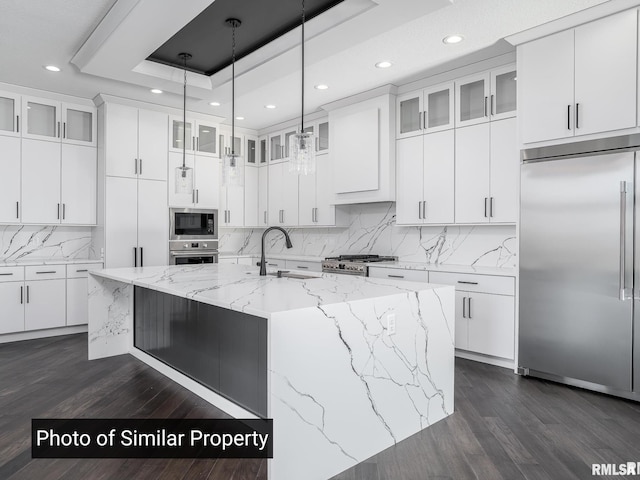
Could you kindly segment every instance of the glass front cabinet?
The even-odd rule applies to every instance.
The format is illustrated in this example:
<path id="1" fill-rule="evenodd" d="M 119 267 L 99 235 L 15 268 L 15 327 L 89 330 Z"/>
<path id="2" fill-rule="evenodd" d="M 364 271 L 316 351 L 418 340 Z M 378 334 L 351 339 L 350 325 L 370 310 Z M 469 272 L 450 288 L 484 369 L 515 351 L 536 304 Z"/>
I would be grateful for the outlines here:
<path id="1" fill-rule="evenodd" d="M 0 92 L 0 135 L 19 136 L 21 126 L 20 122 L 21 108 L 21 100 L 20 96 L 7 92 Z"/>
<path id="2" fill-rule="evenodd" d="M 398 118 L 397 125 L 397 138 L 403 138 L 450 129 L 454 126 L 454 84 L 453 82 L 434 86 L 423 90 L 398 96 L 397 105 Z"/>
<path id="3" fill-rule="evenodd" d="M 186 128 L 182 116 L 170 116 L 170 126 L 169 147 L 170 151 L 181 153 L 183 150 L 183 138 L 186 144 L 186 151 L 192 153 L 196 153 L 200 155 L 219 157 L 219 142 L 218 138 L 219 130 L 218 126 L 210 122 L 186 118 Z"/>
<path id="4" fill-rule="evenodd" d="M 27 138 L 90 146 L 96 146 L 96 116 L 94 107 L 64 103 L 51 100 L 32 97 L 22 97 L 22 111 L 23 125 L 18 126 L 22 129 L 22 137 Z"/>
<path id="5" fill-rule="evenodd" d="M 510 65 L 464 78 L 456 82 L 456 126 L 461 127 L 516 116 L 516 72 L 515 65 Z"/>

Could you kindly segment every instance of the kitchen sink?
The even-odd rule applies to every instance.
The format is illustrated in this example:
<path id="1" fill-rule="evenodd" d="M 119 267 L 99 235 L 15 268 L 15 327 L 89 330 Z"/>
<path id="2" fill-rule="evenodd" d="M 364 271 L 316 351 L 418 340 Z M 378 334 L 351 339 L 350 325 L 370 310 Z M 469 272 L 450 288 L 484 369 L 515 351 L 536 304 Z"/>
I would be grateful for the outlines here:
<path id="1" fill-rule="evenodd" d="M 272 275 L 273 276 L 290 278 L 301 279 L 308 279 L 321 278 L 318 276 L 308 275 L 300 273 L 296 273 L 288 271 L 279 271 L 275 272 L 269 272 L 268 275 Z"/>

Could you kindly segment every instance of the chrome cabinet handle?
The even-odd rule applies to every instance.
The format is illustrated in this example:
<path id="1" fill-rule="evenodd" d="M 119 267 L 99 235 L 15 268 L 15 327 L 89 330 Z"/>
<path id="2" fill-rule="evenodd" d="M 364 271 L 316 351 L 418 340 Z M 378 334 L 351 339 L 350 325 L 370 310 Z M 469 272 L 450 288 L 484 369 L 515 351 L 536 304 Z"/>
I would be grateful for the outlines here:
<path id="1" fill-rule="evenodd" d="M 422 219 L 422 201 L 419 201 L 418 204 L 418 209 L 419 219 Z"/>
<path id="2" fill-rule="evenodd" d="M 16 201 L 16 217 L 18 220 L 19 216 L 19 201 Z"/>
<path id="3" fill-rule="evenodd" d="M 579 103 L 576 103 L 575 110 L 575 123 L 576 129 L 579 129 Z"/>
<path id="4" fill-rule="evenodd" d="M 489 215 L 492 219 L 494 216 L 494 197 L 488 197 L 490 198 L 489 211 Z"/>
<path id="5" fill-rule="evenodd" d="M 26 303 L 28 304 L 30 301 L 30 288 L 28 284 L 26 287 Z"/>
<path id="6" fill-rule="evenodd" d="M 57 124 L 57 137 L 60 138 L 60 121 L 58 121 Z"/>
<path id="7" fill-rule="evenodd" d="M 0 273 L 0 276 L 11 276 L 14 274 L 12 273 Z"/>
<path id="8" fill-rule="evenodd" d="M 231 221 L 231 212 L 232 211 L 228 210 L 228 223 L 232 222 Z"/>
<path id="9" fill-rule="evenodd" d="M 24 302 L 24 288 L 22 285 L 20 288 L 20 304 L 23 304 Z"/>
<path id="10" fill-rule="evenodd" d="M 138 161 L 136 157 L 134 160 L 134 172 L 137 176 L 138 172 Z"/>
<path id="11" fill-rule="evenodd" d="M 472 299 L 471 297 L 467 297 L 467 301 L 468 307 L 467 305 L 468 318 L 471 319 L 472 317 L 471 301 Z"/>
<path id="12" fill-rule="evenodd" d="M 88 269 L 78 269 L 77 268 L 76 273 L 79 273 L 88 272 Z"/>
<path id="13" fill-rule="evenodd" d="M 63 220 L 66 219 L 66 205 L 64 202 L 62 205 L 62 218 Z"/>
<path id="14" fill-rule="evenodd" d="M 571 112 L 571 105 L 567 105 L 567 129 L 570 130 L 571 130 L 571 124 L 570 120 Z"/>
<path id="15" fill-rule="evenodd" d="M 296 266 L 296 268 L 301 269 L 307 269 L 310 267 L 306 266 Z"/>
<path id="16" fill-rule="evenodd" d="M 134 267 L 137 267 L 137 248 L 135 247 L 133 247 L 134 259 Z"/>
<path id="17" fill-rule="evenodd" d="M 423 112 L 420 112 L 419 110 L 418 115 L 419 124 L 418 126 L 418 130 L 423 130 Z"/>
<path id="18" fill-rule="evenodd" d="M 468 297 L 463 297 L 462 300 L 462 304 L 463 312 L 462 314 L 463 318 L 467 318 L 466 313 L 466 298 Z"/>
<path id="19" fill-rule="evenodd" d="M 427 110 L 423 111 L 423 129 L 425 129 L 425 131 L 428 127 L 427 122 Z"/>
<path id="20" fill-rule="evenodd" d="M 196 189 L 196 203 L 199 203 L 199 189 Z"/>
<path id="21" fill-rule="evenodd" d="M 266 226 L 267 222 L 267 211 L 265 210 L 263 215 L 264 219 L 264 223 Z"/>
<path id="22" fill-rule="evenodd" d="M 620 233 L 619 274 L 619 300 L 624 301 L 626 300 L 625 270 L 626 262 L 626 203 L 627 181 L 620 181 Z"/>
<path id="23" fill-rule="evenodd" d="M 484 116 L 487 117 L 488 117 L 487 106 L 487 102 L 488 98 L 486 95 L 484 98 Z"/>
<path id="24" fill-rule="evenodd" d="M 57 219 L 60 220 L 60 203 L 58 203 L 57 206 Z"/>
<path id="25" fill-rule="evenodd" d="M 142 167 L 142 160 L 140 157 L 139 162 L 139 173 L 141 176 L 143 172 Z"/>
<path id="26" fill-rule="evenodd" d="M 19 115 L 16 115 L 16 132 L 18 133 L 20 132 L 20 128 Z"/>
<path id="27" fill-rule="evenodd" d="M 140 247 L 140 267 L 141 267 L 145 266 L 143 264 L 143 247 Z"/>
<path id="28" fill-rule="evenodd" d="M 474 285 L 478 285 L 478 282 L 466 281 L 457 281 L 457 283 L 462 284 Z"/>
<path id="29" fill-rule="evenodd" d="M 426 219 L 426 201 L 423 201 L 422 204 L 422 218 L 425 219 Z"/>
<path id="30" fill-rule="evenodd" d="M 490 99 L 490 113 L 493 117 L 494 113 L 494 94 L 491 94 Z"/>
<path id="31" fill-rule="evenodd" d="M 484 217 L 487 218 L 488 216 L 488 205 L 487 207 L 488 201 L 488 197 L 484 197 Z"/>
<path id="32" fill-rule="evenodd" d="M 53 274 L 58 273 L 55 270 L 53 271 L 39 271 L 35 273 L 37 274 Z"/>
<path id="33" fill-rule="evenodd" d="M 63 138 L 66 138 L 66 122 L 63 122 Z"/>
<path id="34" fill-rule="evenodd" d="M 190 203 L 195 203 L 195 190 L 196 189 L 192 190 L 192 202 Z"/>
<path id="35" fill-rule="evenodd" d="M 387 274 L 389 275 L 386 275 L 390 278 L 402 278 L 400 279 L 406 278 L 402 275 Z"/>

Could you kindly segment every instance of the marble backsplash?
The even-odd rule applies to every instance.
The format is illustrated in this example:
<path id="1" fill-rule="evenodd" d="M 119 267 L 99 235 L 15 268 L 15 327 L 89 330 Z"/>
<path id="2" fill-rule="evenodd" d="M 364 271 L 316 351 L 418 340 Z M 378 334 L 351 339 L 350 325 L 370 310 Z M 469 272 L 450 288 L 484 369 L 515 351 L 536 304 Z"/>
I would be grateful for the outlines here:
<path id="1" fill-rule="evenodd" d="M 24 225 L 0 225 L 0 262 L 22 260 L 49 259 L 58 259 L 63 260 L 96 258 L 92 242 L 91 227 L 44 226 Z"/>
<path id="2" fill-rule="evenodd" d="M 267 252 L 322 257 L 345 254 L 368 253 L 397 256 L 400 261 L 499 267 L 505 268 L 516 267 L 517 251 L 516 227 L 496 225 L 478 226 L 442 226 L 400 227 L 395 225 L 395 203 L 375 203 L 337 207 L 344 209 L 349 218 L 348 227 L 328 228 L 294 228 L 288 230 L 293 244 L 293 249 L 286 249 L 282 235 L 274 234 L 268 238 Z M 259 255 L 262 229 L 220 229 L 219 251 L 226 253 Z"/>

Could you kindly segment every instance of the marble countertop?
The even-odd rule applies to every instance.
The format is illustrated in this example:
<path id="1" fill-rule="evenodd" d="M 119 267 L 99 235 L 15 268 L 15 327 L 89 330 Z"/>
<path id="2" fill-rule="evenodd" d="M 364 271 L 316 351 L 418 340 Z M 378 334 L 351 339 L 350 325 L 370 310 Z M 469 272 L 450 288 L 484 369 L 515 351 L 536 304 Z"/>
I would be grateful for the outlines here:
<path id="1" fill-rule="evenodd" d="M 399 293 L 412 295 L 416 292 L 441 288 L 454 288 L 409 281 L 329 274 L 315 274 L 313 279 L 278 278 L 271 275 L 260 277 L 256 267 L 230 264 L 148 267 L 109 269 L 90 272 L 91 275 L 147 288 L 217 306 L 266 318 L 274 313 L 395 295 Z M 310 272 L 299 272 L 306 275 Z"/>
<path id="2" fill-rule="evenodd" d="M 517 276 L 517 268 L 506 268 L 479 266 L 479 267 L 464 265 L 440 264 L 432 264 L 413 262 L 399 262 L 389 262 L 367 263 L 371 267 L 390 268 L 410 270 L 432 271 L 471 274 L 476 274 L 500 276 L 509 276 L 513 277 Z"/>
<path id="3" fill-rule="evenodd" d="M 312 256 L 304 255 L 293 255 L 278 253 L 270 254 L 272 253 L 268 253 L 264 255 L 268 259 L 276 259 L 296 261 L 302 261 L 315 262 L 320 263 L 325 257 Z M 261 254 L 240 254 L 229 252 L 219 252 L 219 256 L 222 258 L 228 257 L 249 258 L 259 258 Z"/>
<path id="4" fill-rule="evenodd" d="M 79 264 L 91 263 L 100 264 L 104 261 L 100 259 L 20 259 L 18 260 L 0 260 L 0 267 L 28 266 L 39 265 L 56 265 Z"/>

